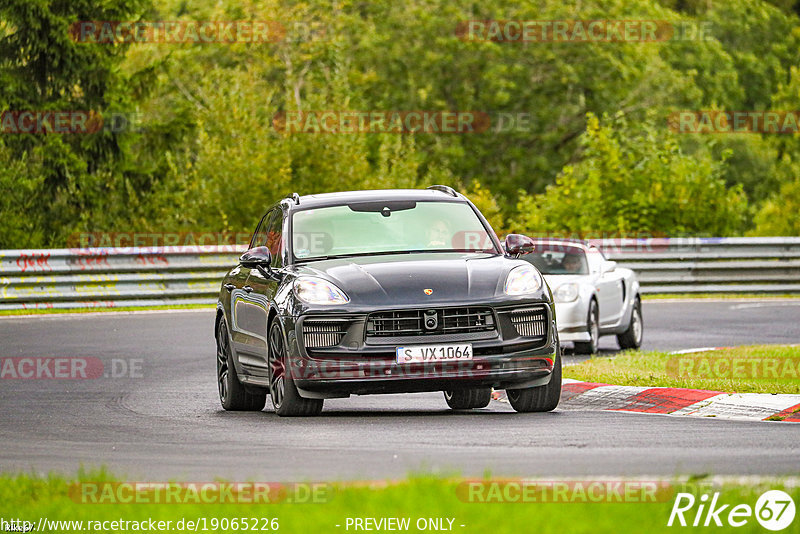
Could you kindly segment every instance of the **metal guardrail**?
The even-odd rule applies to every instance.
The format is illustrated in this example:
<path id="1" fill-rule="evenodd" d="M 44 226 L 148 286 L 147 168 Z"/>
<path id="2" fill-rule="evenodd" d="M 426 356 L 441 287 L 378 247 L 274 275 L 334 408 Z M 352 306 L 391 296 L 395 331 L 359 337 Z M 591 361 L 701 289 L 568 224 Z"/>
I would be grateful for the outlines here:
<path id="1" fill-rule="evenodd" d="M 0 251 L 0 309 L 82 308 L 198 304 L 210 304 L 216 301 L 222 277 L 236 262 L 238 257 L 246 247 L 220 246 L 201 247 L 101 248 Z"/>
<path id="2" fill-rule="evenodd" d="M 800 237 L 761 237 L 757 238 L 684 238 L 593 241 L 611 259 L 617 261 L 620 266 L 636 271 L 643 293 L 800 293 Z"/>
<path id="3" fill-rule="evenodd" d="M 188 304 L 210 304 L 216 301 L 222 276 L 233 266 L 244 247 L 212 246 L 206 247 L 103 248 L 0 251 L 0 309 L 75 308 L 141 306 Z M 800 293 L 800 238 L 655 238 L 641 239 L 593 241 L 611 259 L 637 272 L 644 293 L 715 293 L 738 292 L 769 293 Z"/>

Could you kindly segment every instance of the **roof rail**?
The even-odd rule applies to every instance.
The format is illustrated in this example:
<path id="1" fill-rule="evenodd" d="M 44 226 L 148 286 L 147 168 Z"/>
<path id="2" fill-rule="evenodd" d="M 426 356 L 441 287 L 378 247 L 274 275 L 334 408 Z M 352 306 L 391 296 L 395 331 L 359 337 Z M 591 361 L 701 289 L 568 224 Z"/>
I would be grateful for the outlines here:
<path id="1" fill-rule="evenodd" d="M 294 192 L 291 197 L 294 201 L 296 205 L 299 205 L 300 203 L 300 198 L 297 192 Z"/>
<path id="2" fill-rule="evenodd" d="M 452 187 L 444 185 L 432 185 L 425 188 L 428 190 L 435 190 L 443 192 L 450 195 L 454 197 L 458 197 L 458 194 Z"/>

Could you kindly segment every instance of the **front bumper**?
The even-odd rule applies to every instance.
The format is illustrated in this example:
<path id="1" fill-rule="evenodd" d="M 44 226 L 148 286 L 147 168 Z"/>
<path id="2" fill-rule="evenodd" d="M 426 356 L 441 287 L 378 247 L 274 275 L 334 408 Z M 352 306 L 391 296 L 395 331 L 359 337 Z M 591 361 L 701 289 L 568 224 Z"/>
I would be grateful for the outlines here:
<path id="1" fill-rule="evenodd" d="M 347 334 L 339 345 L 324 349 L 307 349 L 304 344 L 302 326 L 307 317 L 300 317 L 289 331 L 290 371 L 302 396 L 322 398 L 347 396 L 351 394 L 404 393 L 449 390 L 464 388 L 487 387 L 510 389 L 541 386 L 549 382 L 555 358 L 559 352 L 559 339 L 550 303 L 536 302 L 547 311 L 547 331 L 543 337 L 533 338 L 519 335 L 510 320 L 511 307 L 493 308 L 497 323 L 497 331 L 483 335 L 448 335 L 447 340 L 432 336 L 419 336 L 412 340 L 369 341 L 363 333 L 367 315 L 347 316 L 351 323 Z M 397 346 L 437 344 L 472 343 L 473 360 L 449 362 L 397 364 L 395 350 Z"/>

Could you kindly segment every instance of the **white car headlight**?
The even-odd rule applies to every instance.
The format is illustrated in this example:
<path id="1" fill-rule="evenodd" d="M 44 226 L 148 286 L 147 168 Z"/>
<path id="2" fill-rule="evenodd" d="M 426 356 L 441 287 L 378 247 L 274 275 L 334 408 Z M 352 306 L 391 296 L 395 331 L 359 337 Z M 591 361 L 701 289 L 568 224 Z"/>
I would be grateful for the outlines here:
<path id="1" fill-rule="evenodd" d="M 301 300 L 310 304 L 325 305 L 344 304 L 350 301 L 345 293 L 335 285 L 323 279 L 306 277 L 297 279 L 294 283 L 294 290 L 297 297 Z"/>
<path id="2" fill-rule="evenodd" d="M 575 301 L 579 295 L 579 288 L 578 284 L 572 283 L 565 283 L 558 287 L 553 294 L 554 299 L 556 302 L 565 303 Z"/>
<path id="3" fill-rule="evenodd" d="M 535 292 L 541 289 L 543 285 L 543 280 L 539 272 L 533 267 L 529 265 L 522 265 L 511 270 L 508 275 L 505 284 L 504 290 L 507 295 L 521 295 Z"/>

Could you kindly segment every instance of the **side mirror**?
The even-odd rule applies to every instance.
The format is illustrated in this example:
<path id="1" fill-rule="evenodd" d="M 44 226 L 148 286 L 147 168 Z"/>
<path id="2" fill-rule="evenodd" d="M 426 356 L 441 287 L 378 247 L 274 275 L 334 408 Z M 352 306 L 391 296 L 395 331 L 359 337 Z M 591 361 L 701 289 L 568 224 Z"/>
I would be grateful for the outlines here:
<path id="1" fill-rule="evenodd" d="M 239 262 L 243 267 L 253 268 L 264 267 L 269 268 L 272 261 L 272 256 L 269 250 L 266 246 L 259 246 L 247 251 L 240 257 Z"/>
<path id="2" fill-rule="evenodd" d="M 617 262 L 615 261 L 606 261 L 602 264 L 601 269 L 601 274 L 603 274 L 615 271 L 615 270 L 617 266 Z"/>
<path id="3" fill-rule="evenodd" d="M 514 256 L 518 256 L 522 254 L 527 254 L 533 252 L 535 245 L 534 240 L 527 236 L 519 234 L 510 234 L 506 236 L 504 244 L 507 254 Z"/>

